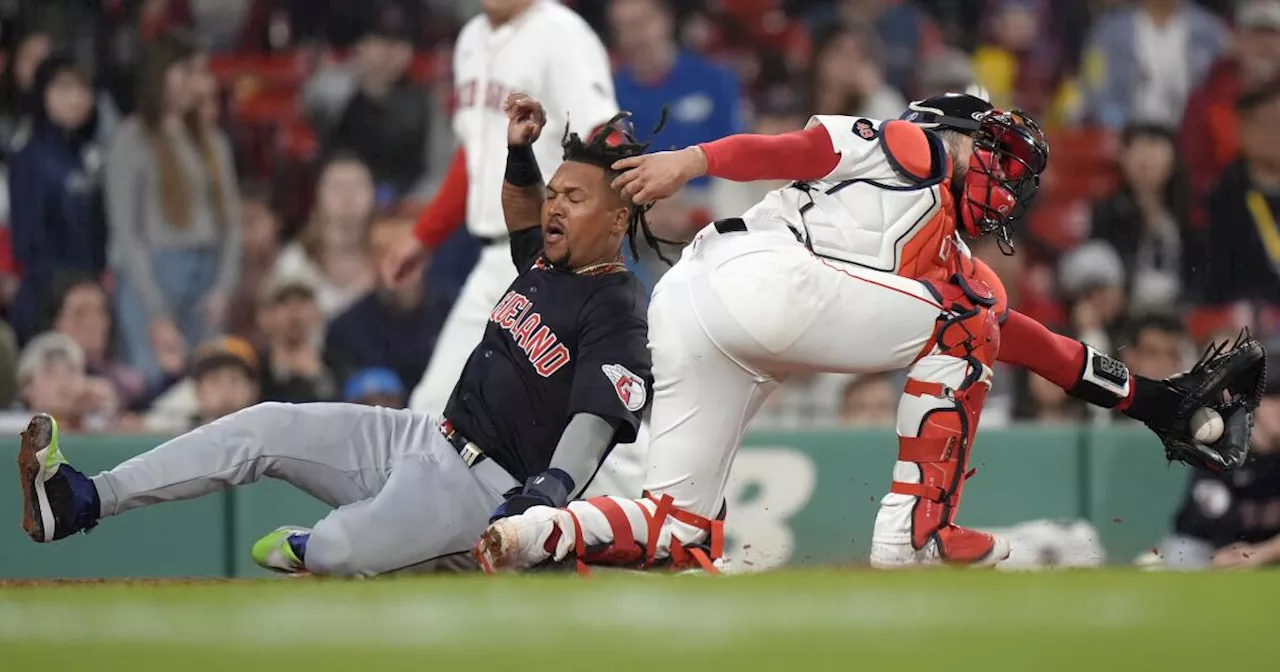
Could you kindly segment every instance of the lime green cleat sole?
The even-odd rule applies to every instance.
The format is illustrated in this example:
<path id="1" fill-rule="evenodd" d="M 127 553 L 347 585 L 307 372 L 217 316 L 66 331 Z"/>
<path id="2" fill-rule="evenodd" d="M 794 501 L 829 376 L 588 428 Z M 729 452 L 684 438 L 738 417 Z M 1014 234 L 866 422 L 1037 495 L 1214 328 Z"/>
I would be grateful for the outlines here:
<path id="1" fill-rule="evenodd" d="M 49 542 L 55 539 L 55 519 L 46 489 L 45 483 L 57 473 L 60 466 L 67 463 L 58 446 L 58 430 L 56 420 L 48 414 L 38 414 L 32 418 L 22 436 L 18 459 L 18 464 L 25 503 L 22 524 L 24 531 L 36 542 Z"/>
<path id="2" fill-rule="evenodd" d="M 311 531 L 306 528 L 287 526 L 283 526 L 262 537 L 254 543 L 251 549 L 251 555 L 255 563 L 264 568 L 269 570 L 283 573 L 294 574 L 306 573 L 305 565 L 293 550 L 289 542 L 290 537 L 300 534 L 307 534 Z"/>

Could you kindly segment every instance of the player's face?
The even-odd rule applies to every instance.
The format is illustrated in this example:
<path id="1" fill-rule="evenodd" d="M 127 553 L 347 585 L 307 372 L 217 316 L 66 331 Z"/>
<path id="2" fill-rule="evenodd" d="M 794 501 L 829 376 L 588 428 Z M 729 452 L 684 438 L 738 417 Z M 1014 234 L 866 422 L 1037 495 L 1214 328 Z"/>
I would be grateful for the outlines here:
<path id="1" fill-rule="evenodd" d="M 219 418 L 254 404 L 258 396 L 257 384 L 241 370 L 234 366 L 226 366 L 209 371 L 197 380 L 195 393 L 202 418 L 207 421 Z"/>
<path id="2" fill-rule="evenodd" d="M 627 209 L 609 185 L 605 171 L 595 166 L 573 162 L 564 162 L 546 186 L 546 198 L 542 212 L 543 252 L 547 259 L 555 265 L 578 268 L 618 257 L 621 237 L 626 225 Z"/>

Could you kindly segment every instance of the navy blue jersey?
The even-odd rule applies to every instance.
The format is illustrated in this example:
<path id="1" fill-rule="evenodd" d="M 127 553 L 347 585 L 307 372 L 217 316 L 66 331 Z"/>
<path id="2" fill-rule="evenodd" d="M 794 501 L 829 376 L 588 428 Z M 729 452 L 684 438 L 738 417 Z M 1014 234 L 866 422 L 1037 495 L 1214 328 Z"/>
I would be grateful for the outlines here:
<path id="1" fill-rule="evenodd" d="M 641 284 L 630 271 L 581 275 L 541 262 L 542 231 L 537 227 L 514 232 L 510 242 L 513 260 L 521 273 L 491 312 L 482 341 L 470 356 L 444 412 L 456 429 L 520 482 L 547 469 L 563 432 L 573 414 L 588 413 L 618 422 L 615 443 L 633 442 L 652 388 L 651 358 L 647 348 L 647 298 Z"/>
<path id="2" fill-rule="evenodd" d="M 1238 541 L 1253 544 L 1264 542 L 1280 534 L 1280 453 L 1255 452 L 1242 467 L 1230 474 L 1213 474 L 1196 470 L 1191 473 L 1190 482 L 1181 507 L 1175 517 L 1175 530 L 1178 534 L 1204 540 L 1210 543 L 1216 548 L 1222 548 Z"/>

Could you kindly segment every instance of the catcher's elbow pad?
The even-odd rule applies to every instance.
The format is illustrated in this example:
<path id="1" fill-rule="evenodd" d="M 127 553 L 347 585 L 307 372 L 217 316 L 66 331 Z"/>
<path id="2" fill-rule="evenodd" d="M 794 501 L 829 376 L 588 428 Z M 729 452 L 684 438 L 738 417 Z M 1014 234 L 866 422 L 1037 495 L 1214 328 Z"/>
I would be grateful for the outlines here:
<path id="1" fill-rule="evenodd" d="M 1084 364 L 1078 381 L 1068 392 L 1071 396 L 1101 407 L 1114 408 L 1130 395 L 1131 377 L 1127 368 L 1123 363 L 1086 345 Z"/>

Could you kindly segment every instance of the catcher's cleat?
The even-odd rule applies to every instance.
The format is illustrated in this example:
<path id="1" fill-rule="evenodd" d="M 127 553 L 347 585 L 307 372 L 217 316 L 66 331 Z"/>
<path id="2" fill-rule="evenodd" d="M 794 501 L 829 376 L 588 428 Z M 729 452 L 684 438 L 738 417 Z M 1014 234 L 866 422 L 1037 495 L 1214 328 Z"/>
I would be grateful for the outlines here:
<path id="1" fill-rule="evenodd" d="M 472 554 L 482 570 L 487 574 L 493 574 L 501 571 L 527 569 L 557 558 L 557 549 L 563 536 L 561 525 L 565 525 L 574 530 L 572 518 L 565 510 L 542 506 L 535 506 L 516 516 L 501 519 L 490 524 L 472 550 Z"/>
<path id="2" fill-rule="evenodd" d="M 251 555 L 256 564 L 266 569 L 287 574 L 297 574 L 306 573 L 303 557 L 306 541 L 310 535 L 310 530 L 306 528 L 287 526 L 282 526 L 256 541 L 251 548 Z"/>
<path id="3" fill-rule="evenodd" d="M 898 544 L 873 542 L 870 563 L 872 567 L 879 569 L 891 569 L 935 565 L 946 565 L 977 568 L 992 567 L 1008 558 L 1011 551 L 1008 541 L 997 535 L 981 532 L 955 525 L 948 525 L 936 532 L 926 545 L 917 551 L 909 541 Z"/>
<path id="4" fill-rule="evenodd" d="M 69 465 L 58 446 L 58 430 L 56 421 L 49 414 L 39 414 L 32 418 L 22 436 L 18 464 L 24 497 L 23 529 L 33 540 L 43 543 L 61 539 L 80 531 L 87 531 L 96 525 L 99 512 L 99 504 L 95 487 L 89 479 Z"/>

